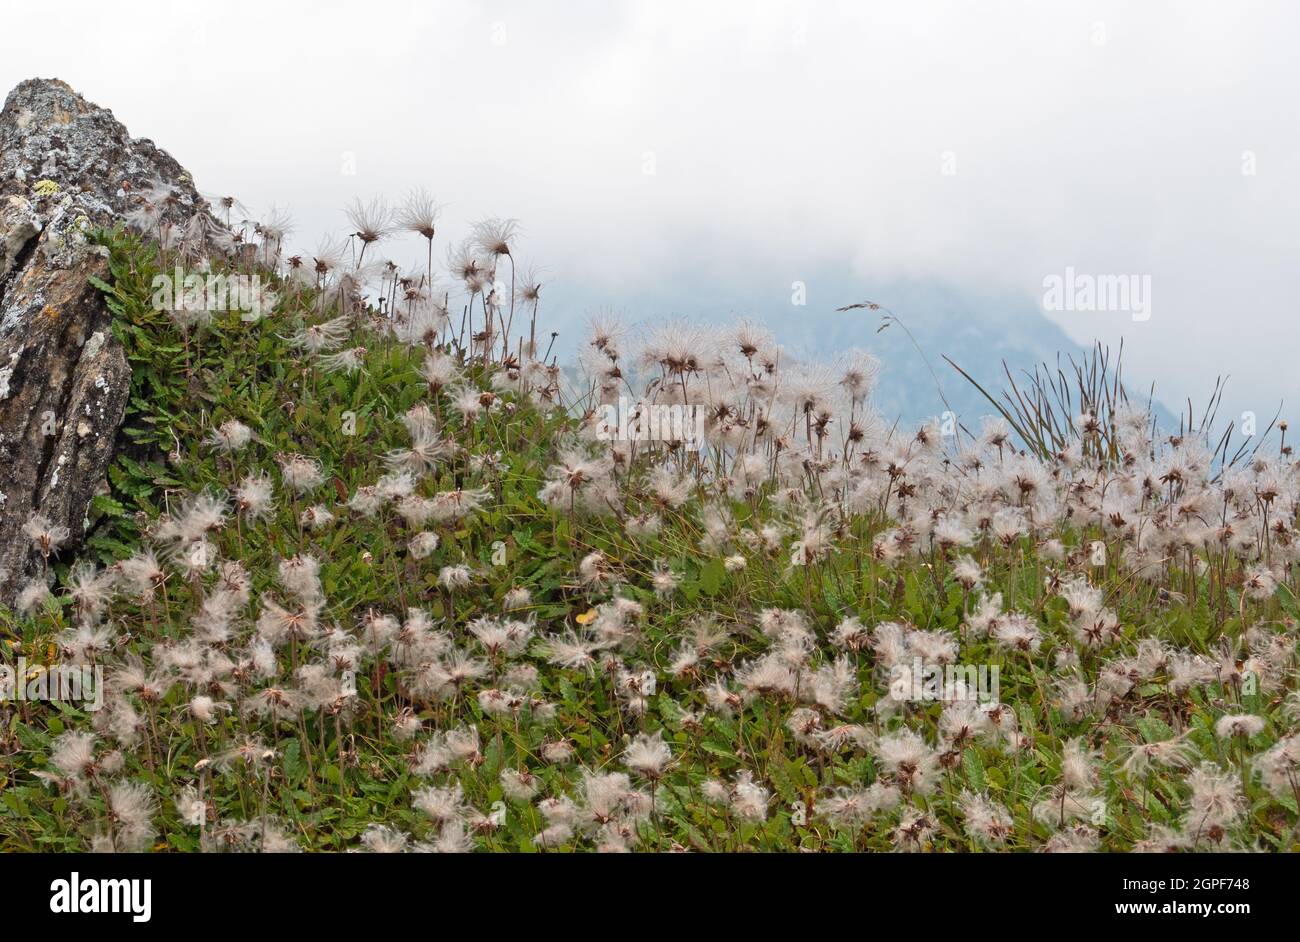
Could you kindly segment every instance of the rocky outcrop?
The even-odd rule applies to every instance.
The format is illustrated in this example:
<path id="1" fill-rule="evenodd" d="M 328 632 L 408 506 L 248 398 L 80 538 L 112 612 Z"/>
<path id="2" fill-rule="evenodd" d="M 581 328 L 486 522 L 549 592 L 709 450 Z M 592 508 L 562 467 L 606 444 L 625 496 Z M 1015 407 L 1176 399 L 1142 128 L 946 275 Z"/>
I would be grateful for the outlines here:
<path id="1" fill-rule="evenodd" d="M 204 205 L 181 165 L 147 140 L 133 140 L 109 110 L 92 105 L 59 80 L 31 80 L 11 91 L 0 114 L 0 605 L 10 605 L 25 582 L 41 571 L 40 560 L 22 529 L 34 513 L 69 531 L 68 549 L 83 537 L 90 501 L 103 482 L 128 399 L 130 371 L 124 352 L 112 336 L 109 311 L 89 277 L 108 278 L 104 251 L 89 240 L 92 232 L 134 214 L 156 219 L 161 226 L 185 221 Z"/>

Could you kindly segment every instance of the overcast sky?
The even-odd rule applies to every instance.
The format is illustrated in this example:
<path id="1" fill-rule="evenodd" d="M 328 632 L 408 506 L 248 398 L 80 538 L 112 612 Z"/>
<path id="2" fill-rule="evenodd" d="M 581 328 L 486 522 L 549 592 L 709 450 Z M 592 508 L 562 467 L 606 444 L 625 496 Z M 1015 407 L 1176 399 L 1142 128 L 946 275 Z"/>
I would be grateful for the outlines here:
<path id="1" fill-rule="evenodd" d="M 1167 403 L 1207 394 L 1215 374 L 1231 372 L 1232 405 L 1271 413 L 1280 398 L 1300 403 L 1295 364 L 1300 338 L 1293 281 L 1300 255 L 1300 58 L 1294 50 L 1300 15 L 1290 3 L 702 2 L 311 2 L 109 3 L 62 0 L 42 27 L 0 33 L 0 85 L 56 75 L 174 154 L 208 194 L 233 194 L 257 210 L 275 203 L 291 207 L 302 246 L 344 226 L 339 208 L 353 196 L 400 195 L 420 183 L 449 205 L 443 231 L 455 238 L 467 221 L 492 215 L 519 217 L 527 230 L 522 254 L 618 307 L 622 295 L 696 268 L 701 278 L 741 281 L 747 270 L 882 272 L 1040 301 L 1045 276 L 1065 273 L 1150 275 L 1150 320 L 1135 322 L 1128 312 L 1048 311 L 1076 341 L 1125 339 L 1128 370 L 1154 380 Z"/>

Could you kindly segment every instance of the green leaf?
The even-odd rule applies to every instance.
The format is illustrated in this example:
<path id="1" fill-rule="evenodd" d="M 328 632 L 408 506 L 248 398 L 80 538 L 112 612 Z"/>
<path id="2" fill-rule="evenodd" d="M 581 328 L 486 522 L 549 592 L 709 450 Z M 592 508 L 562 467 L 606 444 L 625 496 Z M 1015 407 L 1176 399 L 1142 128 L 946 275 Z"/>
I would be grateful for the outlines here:
<path id="1" fill-rule="evenodd" d="M 725 573 L 724 565 L 720 559 L 712 559 L 700 569 L 700 581 L 701 589 L 705 595 L 712 596 L 718 595 Z"/>
<path id="2" fill-rule="evenodd" d="M 963 755 L 963 765 L 968 782 L 973 790 L 980 792 L 986 790 L 986 782 L 984 765 L 976 749 L 966 749 Z"/>

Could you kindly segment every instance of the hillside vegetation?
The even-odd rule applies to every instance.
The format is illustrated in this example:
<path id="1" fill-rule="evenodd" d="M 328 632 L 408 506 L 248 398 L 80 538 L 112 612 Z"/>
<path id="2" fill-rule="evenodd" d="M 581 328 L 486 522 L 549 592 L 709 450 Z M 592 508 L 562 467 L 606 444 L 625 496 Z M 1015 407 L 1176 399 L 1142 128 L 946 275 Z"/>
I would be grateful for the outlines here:
<path id="1" fill-rule="evenodd" d="M 418 195 L 396 217 L 379 205 L 353 207 L 353 237 L 306 257 L 283 258 L 284 220 L 244 228 L 239 244 L 203 221 L 172 231 L 144 203 L 126 227 L 101 234 L 113 277 L 102 285 L 133 367 L 131 403 L 117 458 L 80 557 L 60 550 L 67 535 L 33 517 L 27 530 L 45 573 L 0 620 L 9 664 L 24 656 L 31 680 L 56 663 L 103 669 L 103 705 L 25 700 L 0 704 L 0 842 L 5 850 L 927 851 L 1286 850 L 1297 844 L 1296 467 L 1288 448 L 1225 466 L 1203 435 L 1164 436 L 1119 397 L 1086 401 L 1047 437 L 988 421 L 979 429 L 891 426 L 870 409 L 876 362 L 860 353 L 830 365 L 794 366 L 755 324 L 713 331 L 673 322 L 635 335 L 613 323 L 594 323 L 581 355 L 586 384 L 575 389 L 546 351 L 544 288 L 516 261 L 518 232 L 508 220 L 482 223 L 435 274 L 436 208 Z M 644 398 L 701 408 L 706 442 L 611 440 L 602 406 Z M 176 271 L 258 279 L 266 290 L 225 311 L 157 290 Z M 409 273 L 378 259 L 402 229 L 429 259 Z"/>

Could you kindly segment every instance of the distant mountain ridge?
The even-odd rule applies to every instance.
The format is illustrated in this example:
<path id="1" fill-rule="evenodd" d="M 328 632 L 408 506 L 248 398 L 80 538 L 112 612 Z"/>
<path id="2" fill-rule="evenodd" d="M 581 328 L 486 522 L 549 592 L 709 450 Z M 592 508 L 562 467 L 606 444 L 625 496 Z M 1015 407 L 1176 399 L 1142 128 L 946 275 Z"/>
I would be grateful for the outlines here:
<path id="1" fill-rule="evenodd" d="M 1063 365 L 1088 353 L 1028 299 L 980 295 L 937 283 L 895 279 L 876 282 L 840 276 L 813 278 L 803 283 L 804 305 L 792 303 L 800 291 L 796 280 L 765 276 L 708 281 L 699 285 L 668 278 L 663 289 L 630 292 L 611 307 L 632 326 L 672 318 L 723 324 L 744 317 L 766 325 L 790 354 L 801 360 L 827 360 L 854 347 L 874 353 L 883 365 L 873 404 L 886 419 L 911 424 L 951 409 L 967 426 L 977 426 L 980 417 L 996 413 L 986 398 L 943 359 L 946 354 L 996 397 L 1007 384 L 1004 362 L 1018 382 L 1039 363 Z M 588 313 L 612 306 L 582 292 L 568 292 L 558 285 L 550 309 L 561 334 L 556 349 L 564 359 L 576 351 Z M 1151 391 L 1138 377 L 1123 376 L 1130 399 L 1145 406 Z M 1169 423 L 1172 414 L 1157 401 L 1152 405 L 1163 426 Z M 836 310 L 861 301 L 874 301 L 881 309 Z M 887 310 L 898 320 L 884 327 Z M 557 305 L 566 313 L 556 317 Z"/>

